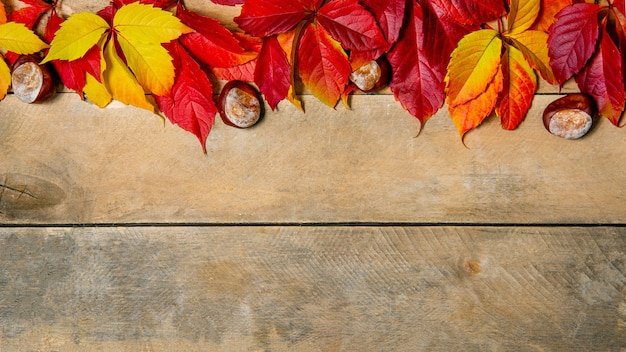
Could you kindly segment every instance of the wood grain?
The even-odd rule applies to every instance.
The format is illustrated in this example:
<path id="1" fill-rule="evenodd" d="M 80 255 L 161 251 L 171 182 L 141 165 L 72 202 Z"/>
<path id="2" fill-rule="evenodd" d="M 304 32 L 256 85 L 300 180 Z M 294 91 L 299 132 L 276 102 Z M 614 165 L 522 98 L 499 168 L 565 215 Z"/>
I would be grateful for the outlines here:
<path id="1" fill-rule="evenodd" d="M 126 351 L 446 351 L 471 350 L 560 351 L 623 351 L 626 319 L 626 230 L 622 227 L 298 227 L 113 227 L 109 228 L 4 228 L 0 237 L 0 351 L 78 351 L 105 350 Z"/>
<path id="2" fill-rule="evenodd" d="M 626 134 L 603 119 L 587 137 L 573 142 L 548 135 L 539 119 L 543 108 L 554 96 L 538 95 L 525 121 L 517 131 L 505 132 L 494 118 L 466 136 L 464 147 L 444 108 L 428 122 L 418 137 L 419 123 L 390 96 L 366 95 L 352 97 L 353 110 L 327 108 L 311 96 L 303 96 L 307 112 L 303 114 L 288 103 L 281 103 L 277 112 L 269 112 L 262 122 L 250 130 L 237 130 L 217 121 L 207 143 L 208 155 L 203 155 L 196 137 L 148 112 L 119 104 L 102 110 L 77 98 L 76 94 L 61 94 L 46 104 L 26 105 L 9 95 L 3 102 L 0 123 L 0 175 L 23 175 L 49 184 L 53 205 L 30 207 L 0 198 L 0 222 L 16 224 L 165 223 L 287 223 L 345 222 L 469 223 L 622 223 L 626 217 L 626 172 Z"/>

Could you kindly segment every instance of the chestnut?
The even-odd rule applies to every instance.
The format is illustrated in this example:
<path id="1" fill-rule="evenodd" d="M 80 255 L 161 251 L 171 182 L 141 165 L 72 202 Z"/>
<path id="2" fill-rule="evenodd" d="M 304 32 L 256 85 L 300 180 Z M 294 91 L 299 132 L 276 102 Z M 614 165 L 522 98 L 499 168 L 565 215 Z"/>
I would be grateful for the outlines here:
<path id="1" fill-rule="evenodd" d="M 596 115 L 596 103 L 588 96 L 581 93 L 573 93 L 558 99 L 549 104 L 545 109 L 543 115 L 543 120 L 544 126 L 548 131 L 554 135 L 568 139 L 577 139 L 585 135 L 591 128 Z"/>
<path id="2" fill-rule="evenodd" d="M 351 73 L 349 77 L 351 82 L 359 89 L 364 92 L 370 92 L 375 91 L 384 87 L 389 83 L 391 77 L 390 76 L 391 69 L 389 63 L 384 56 L 382 56 L 376 60 L 373 60 L 358 68 Z"/>
<path id="3" fill-rule="evenodd" d="M 33 103 L 42 102 L 51 97 L 56 93 L 56 82 L 47 64 L 41 65 L 39 56 L 33 55 L 21 55 L 15 62 L 12 67 L 11 82 L 13 91 L 17 98 L 26 103 Z"/>
<path id="4" fill-rule="evenodd" d="M 220 95 L 218 104 L 220 116 L 226 124 L 239 128 L 247 128 L 252 126 L 258 122 L 261 118 L 263 113 L 263 109 L 260 96 L 256 89 L 246 82 L 235 80 L 227 83 L 223 88 Z"/>

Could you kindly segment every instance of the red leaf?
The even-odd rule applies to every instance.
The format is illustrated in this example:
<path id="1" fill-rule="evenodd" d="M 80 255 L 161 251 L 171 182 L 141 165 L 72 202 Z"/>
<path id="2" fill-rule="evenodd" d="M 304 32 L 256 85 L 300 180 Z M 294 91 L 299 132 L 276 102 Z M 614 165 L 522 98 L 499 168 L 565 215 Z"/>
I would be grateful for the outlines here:
<path id="1" fill-rule="evenodd" d="M 374 50 L 388 47 L 387 43 L 372 14 L 363 7 L 355 0 L 337 0 L 326 3 L 318 12 L 316 19 L 333 38 L 341 43 L 343 47 L 349 50 L 364 51 Z"/>
<path id="2" fill-rule="evenodd" d="M 211 68 L 211 70 L 216 77 L 221 80 L 231 81 L 236 80 L 248 82 L 253 82 L 256 70 L 257 58 L 244 64 L 236 66 L 223 68 L 215 67 Z"/>
<path id="3" fill-rule="evenodd" d="M 43 14 L 45 12 L 52 9 L 52 5 L 46 3 L 41 0 L 20 0 L 28 6 L 26 6 L 12 12 L 7 20 L 25 24 L 29 29 L 33 29 L 36 24 Z"/>
<path id="4" fill-rule="evenodd" d="M 153 5 L 153 6 L 166 9 L 171 7 L 177 3 L 177 0 L 113 0 L 114 5 L 118 7 L 139 1 L 140 3 Z"/>
<path id="5" fill-rule="evenodd" d="M 550 62 L 556 78 L 558 82 L 563 83 L 581 70 L 594 53 L 599 31 L 598 14 L 602 7 L 598 5 L 585 3 L 581 3 L 566 7 L 557 14 L 557 20 L 550 28 L 548 42 Z"/>
<path id="6" fill-rule="evenodd" d="M 298 52 L 298 69 L 303 82 L 319 100 L 328 105 L 334 107 L 340 97 L 348 82 L 348 78 L 351 72 L 351 67 L 346 54 L 338 43 L 325 31 L 323 27 L 314 23 L 306 27 L 302 36 Z"/>
<path id="7" fill-rule="evenodd" d="M 383 34 L 390 45 L 394 44 L 399 38 L 405 14 L 406 0 L 362 0 L 361 3 L 373 13 Z"/>
<path id="8" fill-rule="evenodd" d="M 474 0 L 428 0 L 426 1 L 435 12 L 439 18 L 444 18 L 455 21 L 460 24 L 468 26 L 474 26 L 494 20 L 506 14 L 505 1 L 499 0 L 482 0 L 478 1 Z"/>
<path id="9" fill-rule="evenodd" d="M 424 34 L 422 30 L 423 20 L 423 14 L 421 6 L 414 0 L 412 0 L 407 9 L 409 20 L 408 24 L 404 29 L 398 42 L 387 55 L 393 71 L 390 87 L 396 98 L 402 105 L 406 109 L 423 124 L 435 113 L 439 110 L 444 101 L 444 88 L 445 66 L 436 63 L 432 64 L 425 55 Z"/>
<path id="10" fill-rule="evenodd" d="M 307 7 L 300 1 L 253 0 L 255 1 L 246 1 L 242 7 L 241 15 L 234 19 L 238 26 L 249 34 L 259 37 L 265 37 L 286 32 L 296 27 L 307 15 Z"/>
<path id="11" fill-rule="evenodd" d="M 257 61 L 255 72 L 254 81 L 270 106 L 273 111 L 278 103 L 287 96 L 291 82 L 291 66 L 285 52 L 275 36 L 266 39 Z"/>
<path id="12" fill-rule="evenodd" d="M 211 83 L 206 74 L 192 57 L 185 51 L 183 47 L 175 42 L 173 42 L 167 46 L 173 58 L 176 69 L 176 80 L 170 94 L 166 96 L 154 96 L 157 104 L 162 113 L 166 115 L 171 122 L 192 133 L 197 136 L 206 154 L 206 140 L 214 123 L 217 110 L 212 97 L 213 91 Z"/>
<path id="13" fill-rule="evenodd" d="M 244 50 L 241 46 L 239 42 L 228 29 L 223 26 L 216 20 L 184 9 L 180 4 L 177 9 L 177 17 L 186 25 L 196 30 L 196 32 L 183 35 L 180 40 L 184 47 L 196 58 L 203 63 L 213 67 L 230 67 L 240 65 L 249 61 L 255 58 L 257 53 Z"/>
<path id="14" fill-rule="evenodd" d="M 589 64 L 576 77 L 576 81 L 581 91 L 588 94 L 593 97 L 598 106 L 598 110 L 601 115 L 607 117 L 613 124 L 617 126 L 624 108 L 624 100 L 626 95 L 622 70 L 622 61 L 620 53 L 618 49 L 608 35 L 604 30 L 600 42 L 600 49 L 595 55 Z"/>

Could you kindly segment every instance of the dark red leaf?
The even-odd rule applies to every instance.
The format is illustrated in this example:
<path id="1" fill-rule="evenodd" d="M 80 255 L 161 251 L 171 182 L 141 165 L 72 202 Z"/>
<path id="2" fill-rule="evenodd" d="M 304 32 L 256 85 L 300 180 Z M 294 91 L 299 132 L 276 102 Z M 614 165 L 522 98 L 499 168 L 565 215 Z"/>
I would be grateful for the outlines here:
<path id="1" fill-rule="evenodd" d="M 390 87 L 396 98 L 402 105 L 406 109 L 423 123 L 431 116 L 439 110 L 444 101 L 444 88 L 445 66 L 438 63 L 431 63 L 425 53 L 426 48 L 424 47 L 425 39 L 422 29 L 423 21 L 423 13 L 422 8 L 416 1 L 412 0 L 408 7 L 409 22 L 403 31 L 398 42 L 387 55 L 393 71 Z"/>
<path id="2" fill-rule="evenodd" d="M 442 19 L 451 20 L 466 26 L 474 26 L 495 20 L 506 14 L 505 1 L 501 0 L 482 0 L 478 1 L 474 0 L 426 0 L 430 8 L 434 10 L 438 17 Z"/>
<path id="3" fill-rule="evenodd" d="M 167 47 L 174 60 L 176 71 L 176 80 L 169 96 L 154 96 L 160 110 L 171 122 L 192 133 L 197 136 L 206 154 L 206 140 L 215 121 L 215 116 L 218 111 L 212 96 L 213 92 L 210 80 L 195 60 L 185 51 L 183 47 L 175 42 L 171 42 Z"/>
<path id="4" fill-rule="evenodd" d="M 576 81 L 581 91 L 593 97 L 598 106 L 598 110 L 601 115 L 607 117 L 613 124 L 617 126 L 624 109 L 624 100 L 626 95 L 622 67 L 622 61 L 620 53 L 616 46 L 605 31 L 603 31 L 600 42 L 600 49 L 585 68 L 576 77 Z"/>
<path id="5" fill-rule="evenodd" d="M 299 1 L 253 0 L 255 1 L 246 1 L 242 7 L 241 15 L 234 19 L 238 26 L 249 34 L 258 37 L 265 37 L 286 32 L 296 27 L 307 15 L 307 7 Z"/>
<path id="6" fill-rule="evenodd" d="M 357 0 L 337 0 L 326 3 L 318 12 L 316 19 L 333 38 L 341 43 L 344 48 L 349 50 L 364 51 L 374 50 L 389 47 L 372 14 L 359 4 Z"/>
<path id="7" fill-rule="evenodd" d="M 233 36 L 233 34 L 216 20 L 185 9 L 181 6 L 177 7 L 177 17 L 186 25 L 197 31 L 181 36 L 180 41 L 191 54 L 197 59 L 203 63 L 213 67 L 230 67 L 240 65 L 255 58 L 257 53 L 247 51 L 242 48 L 238 39 Z"/>
<path id="8" fill-rule="evenodd" d="M 377 21 L 380 28 L 387 41 L 391 45 L 393 44 L 398 40 L 403 23 L 405 14 L 405 9 L 407 0 L 362 0 L 361 3 L 372 12 Z"/>
<path id="9" fill-rule="evenodd" d="M 26 6 L 12 12 L 8 15 L 8 20 L 11 21 L 25 24 L 29 29 L 33 29 L 36 24 L 39 20 L 45 11 L 52 9 L 52 5 L 46 3 L 41 0 L 21 0 Z"/>
<path id="10" fill-rule="evenodd" d="M 585 3 L 581 3 L 566 7 L 557 14 L 557 21 L 550 27 L 549 34 L 548 44 L 550 60 L 550 64 L 558 81 L 562 83 L 580 71 L 594 53 L 599 33 L 598 13 L 603 9 L 600 5 Z"/>
<path id="11" fill-rule="evenodd" d="M 287 55 L 274 35 L 265 39 L 263 47 L 259 55 L 255 71 L 254 81 L 270 106 L 273 111 L 279 102 L 286 98 L 291 82 L 291 67 Z"/>

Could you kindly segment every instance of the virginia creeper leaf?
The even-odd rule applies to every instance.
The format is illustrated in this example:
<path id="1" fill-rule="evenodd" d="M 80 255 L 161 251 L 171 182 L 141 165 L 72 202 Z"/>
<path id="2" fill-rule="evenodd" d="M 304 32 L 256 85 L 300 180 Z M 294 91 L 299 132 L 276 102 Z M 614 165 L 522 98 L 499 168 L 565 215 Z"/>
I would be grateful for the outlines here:
<path id="1" fill-rule="evenodd" d="M 513 45 L 522 52 L 525 58 L 531 66 L 539 72 L 543 79 L 544 79 L 551 84 L 558 84 L 550 65 L 550 59 L 548 53 L 548 45 L 547 47 L 548 34 L 542 31 L 534 30 L 528 30 L 523 32 L 510 35 L 509 38 L 513 41 Z"/>
<path id="2" fill-rule="evenodd" d="M 373 50 L 387 47 L 387 43 L 372 14 L 363 7 L 355 0 L 336 0 L 327 3 L 319 10 L 316 17 L 317 21 L 336 41 L 340 42 L 343 47 L 349 50 L 364 51 Z"/>
<path id="3" fill-rule="evenodd" d="M 165 43 L 178 38 L 181 34 L 193 32 L 193 29 L 186 26 L 177 18 L 171 13 L 155 7 L 136 2 L 121 7 L 117 11 L 113 19 L 113 26 L 120 36 L 126 38 L 129 42 L 148 43 Z"/>
<path id="4" fill-rule="evenodd" d="M 9 19 L 12 21 L 25 24 L 31 30 L 39 20 L 43 13 L 53 8 L 51 4 L 46 3 L 41 0 L 21 0 L 24 4 L 28 5 L 11 12 Z"/>
<path id="5" fill-rule="evenodd" d="M 600 43 L 600 49 L 594 56 L 589 64 L 580 74 L 576 76 L 576 81 L 581 91 L 588 94 L 593 97 L 598 106 L 598 110 L 601 115 L 609 119 L 613 124 L 617 126 L 624 109 L 624 100 L 626 95 L 625 91 L 621 57 L 618 49 L 604 30 Z"/>
<path id="6" fill-rule="evenodd" d="M 536 1 L 520 0 L 510 0 L 510 8 L 508 17 L 509 31 L 511 34 L 523 32 L 531 28 L 539 14 L 541 2 L 537 0 Z"/>
<path id="7" fill-rule="evenodd" d="M 110 28 L 107 22 L 101 17 L 95 14 L 87 12 L 79 12 L 69 17 L 61 26 L 50 45 L 50 50 L 42 62 L 43 63 L 56 59 L 72 61 L 84 56 L 86 52 L 99 42 L 104 35 Z"/>
<path id="8" fill-rule="evenodd" d="M 185 9 L 180 4 L 177 10 L 177 17 L 186 25 L 197 31 L 181 36 L 180 41 L 191 54 L 197 59 L 203 63 L 213 67 L 230 67 L 240 65 L 252 60 L 259 54 L 257 52 L 247 51 L 240 45 L 240 41 L 226 28 L 216 20 Z"/>
<path id="9" fill-rule="evenodd" d="M 40 38 L 23 24 L 22 23 L 8 22 L 0 25 L 0 48 L 19 54 L 29 54 L 37 52 L 49 46 L 40 39 Z"/>
<path id="10" fill-rule="evenodd" d="M 171 122 L 192 133 L 197 136 L 205 153 L 206 153 L 206 140 L 214 123 L 217 108 L 212 97 L 213 92 L 211 83 L 206 74 L 197 63 L 181 46 L 174 41 L 168 48 L 176 64 L 176 81 L 169 95 L 155 97 L 158 106 L 162 113 L 166 115 Z"/>
<path id="11" fill-rule="evenodd" d="M 389 45 L 391 45 L 398 41 L 402 27 L 404 18 L 407 0 L 364 0 L 360 2 L 369 10 L 373 13 L 383 34 Z"/>
<path id="12" fill-rule="evenodd" d="M 599 33 L 598 13 L 603 8 L 599 5 L 584 3 L 581 3 L 566 7 L 557 14 L 557 21 L 550 27 L 548 43 L 549 51 L 550 63 L 558 83 L 562 83 L 580 71 L 585 64 L 591 57 L 594 53 Z"/>
<path id="13" fill-rule="evenodd" d="M 265 43 L 259 55 L 255 70 L 254 81 L 265 98 L 272 110 L 274 110 L 278 103 L 287 96 L 291 82 L 291 66 L 287 56 L 276 36 L 272 36 L 265 39 Z"/>
<path id="14" fill-rule="evenodd" d="M 315 24 L 310 24 L 304 31 L 298 52 L 298 69 L 302 80 L 305 86 L 310 89 L 311 93 L 321 101 L 327 105 L 333 107 L 335 106 L 348 82 L 348 78 L 351 72 L 351 67 L 347 56 L 338 42 L 329 35 L 322 26 Z"/>
<path id="15" fill-rule="evenodd" d="M 452 119 L 459 132 L 462 140 L 466 132 L 479 126 L 486 117 L 493 111 L 499 94 L 503 87 L 503 75 L 501 70 L 498 70 L 492 81 L 488 85 L 485 91 L 472 100 L 459 105 L 453 106 L 449 105 L 449 111 Z"/>
<path id="16" fill-rule="evenodd" d="M 0 100 L 4 99 L 6 95 L 11 84 L 11 71 L 7 64 L 1 56 L 0 57 Z"/>
<path id="17" fill-rule="evenodd" d="M 392 78 L 389 86 L 395 97 L 408 112 L 417 118 L 423 124 L 440 109 L 444 100 L 444 83 L 445 69 L 443 65 L 431 64 L 425 52 L 427 50 L 424 45 L 425 41 L 424 34 L 422 30 L 423 20 L 422 8 L 413 0 L 411 6 L 407 7 L 408 13 L 408 24 L 404 29 L 397 44 L 391 49 L 387 56 L 392 68 Z"/>
<path id="18" fill-rule="evenodd" d="M 502 59 L 503 85 L 503 89 L 500 95 L 495 108 L 496 113 L 500 118 L 503 129 L 511 130 L 515 129 L 523 120 L 527 113 L 531 105 L 537 85 L 536 74 L 527 62 L 522 52 L 512 46 L 507 46 Z"/>
<path id="19" fill-rule="evenodd" d="M 103 51 L 104 58 L 107 66 L 103 72 L 104 81 L 107 89 L 111 94 L 112 98 L 126 104 L 138 107 L 154 112 L 154 107 L 147 99 L 143 89 L 131 72 L 118 55 L 113 41 L 109 41 Z"/>
<path id="20" fill-rule="evenodd" d="M 506 13 L 505 2 L 501 0 L 483 0 L 479 1 L 473 0 L 425 0 L 440 18 L 448 20 L 453 20 L 463 25 L 476 26 L 497 19 Z"/>
<path id="21" fill-rule="evenodd" d="M 7 22 L 7 17 L 6 10 L 4 6 L 0 6 L 0 24 L 3 24 Z"/>
<path id="22" fill-rule="evenodd" d="M 85 82 L 83 90 L 89 101 L 93 102 L 97 106 L 101 108 L 105 107 L 112 101 L 112 97 L 104 84 L 105 83 L 100 82 L 90 74 L 85 74 Z"/>
<path id="23" fill-rule="evenodd" d="M 132 43 L 122 36 L 118 36 L 117 39 L 126 58 L 127 64 L 134 74 L 140 84 L 148 91 L 158 95 L 166 95 L 169 91 L 174 83 L 174 68 L 171 57 L 165 48 L 159 44 L 136 42 Z"/>
<path id="24" fill-rule="evenodd" d="M 256 59 L 237 66 L 221 68 L 222 67 L 212 67 L 211 70 L 215 76 L 219 79 L 229 81 L 234 80 L 238 80 L 248 82 L 254 81 L 254 77 L 255 73 L 257 60 Z"/>
<path id="25" fill-rule="evenodd" d="M 286 32 L 296 27 L 307 15 L 307 8 L 299 1 L 253 0 L 255 1 L 246 1 L 242 7 L 241 15 L 237 17 L 233 20 L 245 31 L 254 36 L 261 37 L 265 37 Z"/>
<path id="26" fill-rule="evenodd" d="M 446 87 L 448 104 L 454 106 L 463 104 L 474 99 L 483 93 L 491 83 L 496 73 L 500 71 L 500 65 L 502 45 L 502 41 L 498 36 L 498 32 L 494 30 L 486 29 L 472 32 L 462 39 L 452 54 L 446 77 Z"/>
<path id="27" fill-rule="evenodd" d="M 556 14 L 560 11 L 565 7 L 572 4 L 572 0 L 541 0 L 540 12 L 539 13 L 538 18 L 533 26 L 533 29 L 548 32 L 550 27 L 556 20 Z"/>

